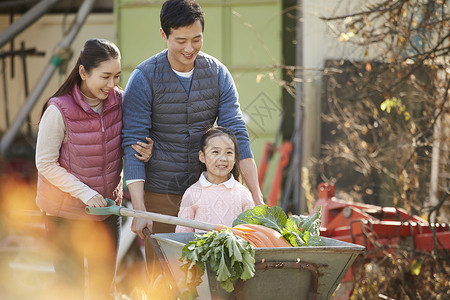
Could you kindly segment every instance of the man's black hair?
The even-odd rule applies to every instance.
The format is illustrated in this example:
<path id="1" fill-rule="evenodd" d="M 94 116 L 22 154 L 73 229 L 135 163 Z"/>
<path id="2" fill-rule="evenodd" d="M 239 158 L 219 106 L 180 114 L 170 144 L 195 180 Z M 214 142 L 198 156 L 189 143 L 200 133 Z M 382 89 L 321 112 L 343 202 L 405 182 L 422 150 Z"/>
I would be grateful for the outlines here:
<path id="1" fill-rule="evenodd" d="M 167 0 L 163 5 L 161 9 L 160 15 L 160 19 L 161 27 L 168 38 L 170 34 L 172 29 L 176 29 L 180 27 L 183 27 L 191 25 L 198 20 L 202 26 L 202 33 L 204 29 L 204 15 L 202 10 L 200 6 L 196 1 L 192 0 Z"/>

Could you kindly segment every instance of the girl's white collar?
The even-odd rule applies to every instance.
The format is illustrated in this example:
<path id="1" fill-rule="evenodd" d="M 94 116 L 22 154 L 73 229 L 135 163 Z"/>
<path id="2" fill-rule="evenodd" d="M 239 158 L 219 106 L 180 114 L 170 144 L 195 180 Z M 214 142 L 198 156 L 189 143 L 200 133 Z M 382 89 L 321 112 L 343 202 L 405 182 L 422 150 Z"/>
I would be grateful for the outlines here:
<path id="1" fill-rule="evenodd" d="M 236 181 L 235 182 L 234 177 L 231 173 L 230 175 L 230 178 L 226 181 L 222 183 L 218 184 L 214 184 L 208 181 L 207 178 L 207 173 L 205 170 L 201 175 L 199 179 L 199 182 L 202 187 L 208 187 L 214 185 L 219 185 L 223 184 L 226 187 L 232 189 Z"/>

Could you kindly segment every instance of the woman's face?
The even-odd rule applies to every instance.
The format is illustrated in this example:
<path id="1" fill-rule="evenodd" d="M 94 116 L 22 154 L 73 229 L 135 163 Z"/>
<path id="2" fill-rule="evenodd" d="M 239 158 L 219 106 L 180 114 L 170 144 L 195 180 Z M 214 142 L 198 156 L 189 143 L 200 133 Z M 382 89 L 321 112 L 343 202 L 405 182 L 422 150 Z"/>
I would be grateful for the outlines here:
<path id="1" fill-rule="evenodd" d="M 98 67 L 94 68 L 88 73 L 81 64 L 79 71 L 82 81 L 80 88 L 81 92 L 86 96 L 90 98 L 97 98 L 101 100 L 105 100 L 113 88 L 118 85 L 120 77 L 121 65 L 120 58 L 116 58 L 101 62 Z"/>

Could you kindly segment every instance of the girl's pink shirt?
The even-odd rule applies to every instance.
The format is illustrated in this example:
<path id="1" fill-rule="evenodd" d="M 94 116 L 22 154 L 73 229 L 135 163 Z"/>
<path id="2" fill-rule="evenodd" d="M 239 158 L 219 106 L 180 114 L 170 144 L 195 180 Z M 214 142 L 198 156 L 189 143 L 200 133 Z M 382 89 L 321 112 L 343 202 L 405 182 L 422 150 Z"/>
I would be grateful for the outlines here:
<path id="1" fill-rule="evenodd" d="M 205 172 L 201 175 L 199 180 L 187 189 L 183 196 L 178 217 L 188 219 L 214 224 L 220 224 L 231 227 L 233 222 L 239 214 L 254 207 L 254 203 L 250 191 L 244 186 L 232 177 L 225 182 L 218 185 L 210 183 L 205 176 Z M 197 230 L 190 228 L 181 226 L 177 226 L 175 232 L 201 232 L 201 230 Z"/>

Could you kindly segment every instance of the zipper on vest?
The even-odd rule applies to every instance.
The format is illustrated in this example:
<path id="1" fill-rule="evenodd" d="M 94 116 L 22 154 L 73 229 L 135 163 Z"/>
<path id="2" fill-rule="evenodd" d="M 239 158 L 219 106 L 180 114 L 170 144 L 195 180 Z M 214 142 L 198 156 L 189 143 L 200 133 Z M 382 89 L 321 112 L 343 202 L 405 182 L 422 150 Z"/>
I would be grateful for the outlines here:
<path id="1" fill-rule="evenodd" d="M 105 169 L 106 169 L 107 154 L 106 151 L 104 151 L 103 155 L 103 159 L 102 174 L 103 180 L 104 192 L 106 193 L 108 189 L 108 185 L 106 175 Z M 102 148 L 105 150 L 106 150 L 106 140 L 104 124 L 103 113 L 100 117 L 102 132 Z M 105 193 L 104 197 L 108 196 Z"/>

